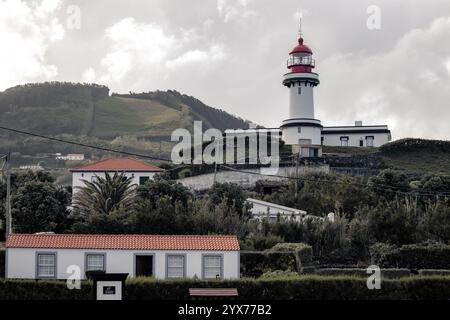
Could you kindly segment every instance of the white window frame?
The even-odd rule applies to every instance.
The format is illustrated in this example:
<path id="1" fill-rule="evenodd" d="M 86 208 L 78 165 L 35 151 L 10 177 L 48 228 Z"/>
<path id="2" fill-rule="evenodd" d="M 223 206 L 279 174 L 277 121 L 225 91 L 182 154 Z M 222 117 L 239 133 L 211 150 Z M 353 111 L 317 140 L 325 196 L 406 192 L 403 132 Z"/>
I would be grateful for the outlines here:
<path id="1" fill-rule="evenodd" d="M 36 278 L 39 279 L 56 279 L 57 275 L 57 256 L 56 252 L 36 252 Z M 47 263 L 41 264 L 40 262 L 40 258 L 45 256 L 54 258 L 53 259 L 53 263 Z M 41 274 L 41 270 L 40 272 L 41 267 L 52 268 L 53 272 L 52 271 L 53 274 L 48 273 L 46 274 Z"/>
<path id="2" fill-rule="evenodd" d="M 94 271 L 106 271 L 106 254 L 104 253 L 86 253 L 85 256 L 85 272 Z M 101 269 L 95 268 L 97 269 L 90 268 L 89 263 L 89 257 L 92 257 L 90 256 L 100 257 L 101 255 L 102 259 L 102 267 Z"/>
<path id="3" fill-rule="evenodd" d="M 202 278 L 205 279 L 214 280 L 219 279 L 223 279 L 223 275 L 224 269 L 223 271 L 224 262 L 224 258 L 222 254 L 205 254 L 207 255 L 202 255 Z M 207 266 L 206 260 L 209 258 L 219 258 L 219 267 L 215 266 L 213 267 Z M 219 268 L 219 273 L 217 273 L 214 277 L 207 277 L 207 273 L 206 270 L 207 268 L 211 269 L 215 268 Z M 217 278 L 217 274 L 220 276 Z"/>
<path id="4" fill-rule="evenodd" d="M 366 143 L 366 147 L 374 147 L 374 143 L 375 137 L 373 136 L 367 136 L 365 137 Z M 371 141 L 370 145 L 369 142 L 369 141 Z"/>
<path id="5" fill-rule="evenodd" d="M 340 139 L 342 148 L 343 147 L 348 147 L 349 145 L 349 137 L 345 136 L 341 136 Z"/>
<path id="6" fill-rule="evenodd" d="M 186 276 L 186 255 L 184 254 L 167 254 L 166 257 L 166 278 L 169 279 L 176 279 L 185 278 Z M 182 264 L 180 268 L 180 266 L 171 266 L 169 262 L 171 258 L 182 258 Z M 175 275 L 171 275 L 171 269 L 179 269 L 181 268 L 181 276 Z"/>

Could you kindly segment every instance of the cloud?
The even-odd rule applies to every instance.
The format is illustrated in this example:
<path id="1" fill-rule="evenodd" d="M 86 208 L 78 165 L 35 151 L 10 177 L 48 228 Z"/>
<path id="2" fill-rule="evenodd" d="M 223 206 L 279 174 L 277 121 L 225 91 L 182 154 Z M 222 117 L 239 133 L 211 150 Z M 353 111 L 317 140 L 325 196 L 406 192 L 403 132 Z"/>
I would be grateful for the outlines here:
<path id="1" fill-rule="evenodd" d="M 184 65 L 201 62 L 210 63 L 224 59 L 225 55 L 223 49 L 217 45 L 213 45 L 208 51 L 196 50 L 191 50 L 180 56 L 172 60 L 166 61 L 166 68 L 172 69 L 180 67 Z"/>
<path id="2" fill-rule="evenodd" d="M 256 11 L 252 9 L 249 9 L 250 4 L 254 1 L 250 0 L 217 0 L 217 10 L 219 15 L 223 20 L 226 23 L 236 20 L 249 18 L 256 15 Z"/>
<path id="3" fill-rule="evenodd" d="M 24 1 L 12 0 L 0 1 L 0 39 L 2 39 L 2 47 L 0 51 L 0 91 L 13 85 L 27 82 L 47 80 L 54 78 L 58 74 L 58 70 L 55 65 L 46 63 L 46 54 L 49 47 L 55 42 L 64 39 L 65 34 L 63 26 L 55 16 L 55 12 L 59 9 L 61 2 L 58 0 L 50 0 L 36 1 L 28 3 Z"/>
<path id="4" fill-rule="evenodd" d="M 320 75 L 323 82 L 318 89 L 319 94 L 316 106 L 320 117 L 327 119 L 326 124 L 335 124 L 347 119 L 364 120 L 374 123 L 388 123 L 393 131 L 395 138 L 410 136 L 419 137 L 424 136 L 444 139 L 450 137 L 450 127 L 448 123 L 450 112 L 448 105 L 450 98 L 450 41 L 450 17 L 437 18 L 426 28 L 412 30 L 402 36 L 393 47 L 385 49 L 382 53 L 366 56 L 362 54 L 335 54 L 320 63 Z"/>
<path id="5" fill-rule="evenodd" d="M 108 51 L 101 60 L 98 70 L 91 67 L 85 70 L 82 75 L 83 81 L 106 83 L 114 89 L 122 90 L 137 89 L 147 90 L 154 84 L 159 85 L 170 76 L 175 69 L 200 64 L 207 65 L 211 62 L 222 60 L 225 56 L 223 48 L 219 45 L 215 44 L 208 45 L 206 49 L 192 48 L 193 44 L 201 39 L 194 29 L 190 30 L 181 30 L 177 36 L 168 33 L 160 26 L 154 23 L 144 23 L 136 22 L 134 18 L 125 18 L 105 30 L 105 38 L 109 45 Z"/>

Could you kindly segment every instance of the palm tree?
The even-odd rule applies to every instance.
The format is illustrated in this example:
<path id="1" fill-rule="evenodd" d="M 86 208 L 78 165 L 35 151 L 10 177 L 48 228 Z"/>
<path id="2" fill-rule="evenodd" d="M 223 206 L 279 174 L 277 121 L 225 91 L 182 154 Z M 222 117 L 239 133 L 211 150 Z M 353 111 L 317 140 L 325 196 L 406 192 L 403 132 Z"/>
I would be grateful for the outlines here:
<path id="1" fill-rule="evenodd" d="M 82 180 L 85 186 L 79 187 L 75 195 L 74 195 L 72 204 L 76 213 L 82 215 L 94 214 L 103 215 L 107 215 L 119 211 L 124 214 L 128 213 L 133 209 L 135 201 L 136 193 L 135 185 L 132 184 L 132 178 L 127 178 L 123 173 L 121 174 L 116 173 L 112 176 L 108 173 L 106 173 L 105 178 L 99 177 L 92 182 L 86 180 Z"/>

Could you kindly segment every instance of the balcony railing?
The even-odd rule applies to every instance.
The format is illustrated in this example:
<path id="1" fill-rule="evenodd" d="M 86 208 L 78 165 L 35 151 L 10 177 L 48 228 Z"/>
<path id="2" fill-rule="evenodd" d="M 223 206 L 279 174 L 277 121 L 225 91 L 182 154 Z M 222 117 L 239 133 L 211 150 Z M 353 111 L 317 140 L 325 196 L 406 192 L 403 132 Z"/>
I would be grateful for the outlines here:
<path id="1" fill-rule="evenodd" d="M 310 57 L 290 57 L 287 61 L 287 67 L 289 68 L 293 66 L 306 66 L 315 67 L 315 60 Z"/>

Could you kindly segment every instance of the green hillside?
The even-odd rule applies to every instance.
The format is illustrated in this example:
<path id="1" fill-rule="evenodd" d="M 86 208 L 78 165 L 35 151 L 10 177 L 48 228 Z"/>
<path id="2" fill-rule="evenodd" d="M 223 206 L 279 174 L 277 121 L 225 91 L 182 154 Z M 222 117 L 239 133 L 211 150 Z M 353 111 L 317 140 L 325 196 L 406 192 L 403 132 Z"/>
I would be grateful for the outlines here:
<path id="1" fill-rule="evenodd" d="M 342 147 L 324 147 L 322 152 L 331 154 L 335 153 L 340 154 L 348 154 L 354 156 L 363 156 L 376 153 L 382 158 L 384 164 L 384 168 L 389 168 L 397 170 L 403 170 L 410 173 L 427 174 L 433 174 L 450 175 L 450 141 L 415 139 L 410 138 L 395 141 L 385 145 L 380 148 L 364 148 Z"/>
<path id="2" fill-rule="evenodd" d="M 40 134 L 129 151 L 133 151 L 153 155 L 168 155 L 173 144 L 170 140 L 171 133 L 178 128 L 192 129 L 193 120 L 202 120 L 204 129 L 213 128 L 223 129 L 230 128 L 248 128 L 248 124 L 243 120 L 220 110 L 207 106 L 197 99 L 174 91 L 158 91 L 139 94 L 109 95 L 108 87 L 92 84 L 81 84 L 52 82 L 23 85 L 11 88 L 0 93 L 0 125 Z M 0 130 L 0 152 L 6 152 L 9 148 L 19 156 L 20 164 L 37 163 L 36 155 L 44 153 L 75 153 L 79 152 L 94 156 L 102 156 L 104 152 L 99 152 L 53 142 Z"/>

